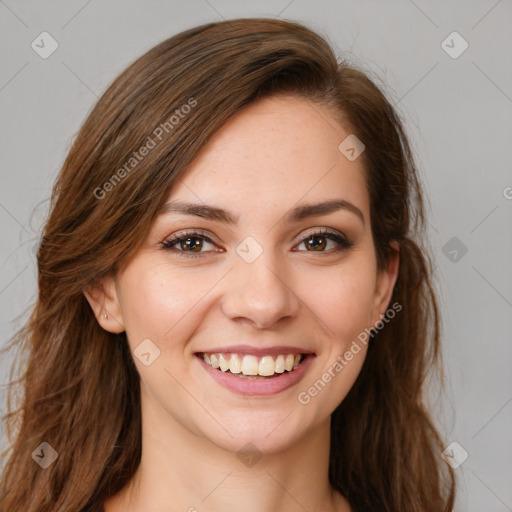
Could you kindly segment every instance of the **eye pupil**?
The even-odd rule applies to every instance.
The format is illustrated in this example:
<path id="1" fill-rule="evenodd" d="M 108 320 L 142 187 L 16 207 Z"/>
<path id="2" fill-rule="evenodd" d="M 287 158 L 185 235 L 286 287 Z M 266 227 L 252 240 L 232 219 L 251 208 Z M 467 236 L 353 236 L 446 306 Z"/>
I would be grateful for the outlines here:
<path id="1" fill-rule="evenodd" d="M 202 240 L 198 238 L 187 238 L 187 239 L 181 242 L 181 248 L 187 250 L 185 251 L 189 252 L 188 249 L 193 252 L 200 252 L 197 249 L 201 250 Z"/>
<path id="2" fill-rule="evenodd" d="M 315 250 L 321 250 L 325 247 L 326 243 L 325 241 L 325 237 L 312 236 L 307 240 L 307 245 L 312 246 L 314 251 Z M 321 239 L 324 241 L 319 243 L 315 244 L 314 240 L 318 240 Z"/>

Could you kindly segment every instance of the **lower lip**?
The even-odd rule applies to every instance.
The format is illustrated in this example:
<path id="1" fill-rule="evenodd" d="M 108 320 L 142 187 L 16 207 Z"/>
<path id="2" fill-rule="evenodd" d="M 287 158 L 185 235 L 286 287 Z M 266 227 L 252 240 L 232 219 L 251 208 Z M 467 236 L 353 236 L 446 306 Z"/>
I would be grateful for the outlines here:
<path id="1" fill-rule="evenodd" d="M 248 396 L 268 396 L 277 394 L 295 385 L 304 375 L 315 356 L 312 354 L 308 354 L 300 365 L 292 371 L 286 371 L 279 375 L 268 379 L 249 379 L 238 377 L 228 372 L 224 372 L 214 368 L 203 360 L 201 356 L 197 358 L 212 378 L 222 386 L 231 391 L 238 394 Z"/>

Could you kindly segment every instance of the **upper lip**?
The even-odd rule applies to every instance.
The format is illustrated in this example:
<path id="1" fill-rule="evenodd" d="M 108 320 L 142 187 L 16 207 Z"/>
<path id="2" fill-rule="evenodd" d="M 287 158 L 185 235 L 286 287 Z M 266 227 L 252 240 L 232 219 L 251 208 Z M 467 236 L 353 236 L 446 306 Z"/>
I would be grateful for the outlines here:
<path id="1" fill-rule="evenodd" d="M 262 357 L 267 355 L 306 354 L 312 354 L 313 351 L 300 347 L 279 345 L 264 347 L 258 347 L 247 345 L 229 345 L 231 346 L 209 348 L 206 350 L 196 352 L 199 353 L 205 353 L 209 354 L 214 353 L 235 353 L 247 355 L 253 355 L 258 357 Z"/>

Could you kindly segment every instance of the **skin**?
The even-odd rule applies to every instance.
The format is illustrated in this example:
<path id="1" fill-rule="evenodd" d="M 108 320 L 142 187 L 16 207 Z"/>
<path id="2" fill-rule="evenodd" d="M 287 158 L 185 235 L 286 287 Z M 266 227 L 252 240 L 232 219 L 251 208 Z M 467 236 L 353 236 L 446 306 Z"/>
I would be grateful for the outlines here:
<path id="1" fill-rule="evenodd" d="M 85 293 L 101 326 L 112 333 L 126 331 L 132 351 L 148 337 L 160 349 L 160 356 L 147 366 L 133 357 L 140 375 L 143 428 L 142 461 L 134 478 L 121 492 L 105 503 L 105 511 L 240 511 L 350 511 L 347 501 L 328 484 L 330 415 L 350 390 L 365 360 L 365 346 L 306 406 L 298 402 L 298 393 L 305 391 L 346 351 L 361 332 L 375 325 L 388 308 L 398 269 L 398 254 L 391 258 L 387 268 L 378 272 L 370 224 L 369 201 L 362 158 L 350 162 L 337 148 L 349 134 L 326 108 L 294 96 L 264 98 L 242 110 L 221 128 L 172 191 L 168 199 L 215 205 L 240 216 L 236 225 L 173 212 L 158 215 L 140 250 L 116 276 L 109 276 Z M 257 346 L 292 345 L 311 350 L 317 355 L 300 382 L 279 394 L 266 397 L 243 397 L 219 386 L 203 368 L 194 353 L 240 343 Z M 290 224 L 283 221 L 286 212 L 299 204 L 323 201 L 342 198 L 361 210 L 365 222 L 347 208 Z M 185 244 L 166 251 L 160 244 L 174 234 L 197 229 L 204 231 L 215 243 L 204 242 L 197 258 L 187 256 Z M 235 250 L 248 235 L 256 239 L 264 252 L 253 262 L 248 264 Z M 344 234 L 354 245 L 337 253 L 338 242 L 321 237 L 308 244 L 309 234 L 326 228 Z M 249 441 L 263 456 L 253 467 L 245 467 L 236 454 Z M 315 243 L 324 249 L 314 251 Z"/>

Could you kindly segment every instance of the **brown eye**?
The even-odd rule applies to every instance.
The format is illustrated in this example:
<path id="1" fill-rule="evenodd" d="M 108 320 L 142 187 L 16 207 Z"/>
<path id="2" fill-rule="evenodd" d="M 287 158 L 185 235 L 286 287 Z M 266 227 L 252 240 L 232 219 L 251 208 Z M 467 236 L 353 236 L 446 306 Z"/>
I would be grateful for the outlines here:
<path id="1" fill-rule="evenodd" d="M 338 252 L 352 247 L 353 243 L 349 242 L 345 237 L 340 234 L 328 231 L 323 231 L 314 233 L 308 234 L 298 247 L 304 244 L 307 252 L 325 252 L 329 253 L 334 252 Z M 334 242 L 334 246 L 328 247 L 330 242 Z"/>
<path id="2" fill-rule="evenodd" d="M 327 245 L 326 237 L 312 236 L 305 241 L 305 243 L 306 247 L 311 248 L 315 251 L 322 251 Z"/>
<path id="3" fill-rule="evenodd" d="M 202 247 L 203 240 L 199 238 L 195 238 L 191 237 L 193 238 L 187 238 L 175 243 L 176 243 L 180 246 L 181 250 L 183 250 L 187 252 L 191 251 L 194 252 L 200 252 L 200 251 Z"/>
<path id="4" fill-rule="evenodd" d="M 193 232 L 189 233 L 185 233 L 176 235 L 162 243 L 162 248 L 166 250 L 172 251 L 185 256 L 187 255 L 194 256 L 204 252 L 211 252 L 213 249 L 201 250 L 205 248 L 205 244 L 210 245 L 214 248 L 214 244 L 212 240 L 204 234 L 197 232 Z"/>

